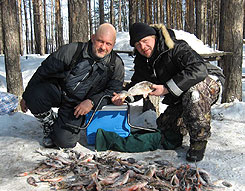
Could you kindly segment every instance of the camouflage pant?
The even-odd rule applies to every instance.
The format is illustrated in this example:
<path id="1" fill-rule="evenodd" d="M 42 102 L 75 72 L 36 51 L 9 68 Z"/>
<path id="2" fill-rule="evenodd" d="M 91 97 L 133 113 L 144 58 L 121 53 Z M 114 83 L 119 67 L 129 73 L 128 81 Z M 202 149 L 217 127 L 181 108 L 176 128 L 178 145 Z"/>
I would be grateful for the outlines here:
<path id="1" fill-rule="evenodd" d="M 189 89 L 187 92 L 183 93 L 182 98 L 182 102 L 176 105 L 168 106 L 166 110 L 158 117 L 157 122 L 158 127 L 161 131 L 164 137 L 163 141 L 162 143 L 165 149 L 173 149 L 181 145 L 185 128 L 189 133 L 191 140 L 196 141 L 200 141 L 207 140 L 210 135 L 211 107 L 217 100 L 219 95 L 220 89 L 220 83 L 208 77 Z"/>

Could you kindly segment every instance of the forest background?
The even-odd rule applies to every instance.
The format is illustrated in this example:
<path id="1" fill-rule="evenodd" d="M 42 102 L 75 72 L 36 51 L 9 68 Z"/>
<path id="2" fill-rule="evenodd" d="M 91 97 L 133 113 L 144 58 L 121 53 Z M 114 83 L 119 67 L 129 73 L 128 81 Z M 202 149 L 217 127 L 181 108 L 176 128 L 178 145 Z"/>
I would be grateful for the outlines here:
<path id="1" fill-rule="evenodd" d="M 128 32 L 129 27 L 136 22 L 142 22 L 150 24 L 155 23 L 163 23 L 169 28 L 186 31 L 196 35 L 202 41 L 215 49 L 222 51 L 221 55 L 214 58 L 219 60 L 218 64 L 223 70 L 226 77 L 226 81 L 221 102 L 231 102 L 235 100 L 242 100 L 242 57 L 244 33 L 244 0 L 112 0 L 108 1 L 82 0 L 12 0 L 0 0 L 0 54 L 4 54 L 5 60 L 7 91 L 21 97 L 23 90 L 23 81 L 20 66 L 20 55 L 29 54 L 50 54 L 64 44 L 77 41 L 87 41 L 99 25 L 105 22 L 113 24 L 118 31 Z"/>

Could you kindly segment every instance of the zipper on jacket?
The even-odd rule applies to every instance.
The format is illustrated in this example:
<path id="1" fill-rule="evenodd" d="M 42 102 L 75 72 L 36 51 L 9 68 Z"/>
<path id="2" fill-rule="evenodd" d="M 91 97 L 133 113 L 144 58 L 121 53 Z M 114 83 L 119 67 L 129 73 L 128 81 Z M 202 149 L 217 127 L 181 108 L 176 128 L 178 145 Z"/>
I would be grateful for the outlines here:
<path id="1" fill-rule="evenodd" d="M 154 69 L 154 65 L 150 66 L 149 61 L 148 57 L 146 60 L 148 68 L 149 66 L 150 68 L 153 72 L 153 73 L 156 78 L 156 73 Z M 153 61 L 153 63 L 154 63 L 154 62 Z"/>
<path id="2" fill-rule="evenodd" d="M 74 92 L 78 86 L 79 86 L 81 82 L 85 80 L 87 77 L 93 70 L 93 67 L 96 62 L 97 61 L 94 61 L 91 67 L 92 69 L 91 71 L 87 72 L 85 76 L 79 81 L 73 89 Z"/>
<path id="3" fill-rule="evenodd" d="M 158 56 L 154 61 L 152 65 L 154 75 L 156 76 L 154 77 L 157 77 L 154 65 L 155 65 L 156 61 L 160 58 L 161 55 L 169 51 L 170 49 L 167 50 L 159 54 Z M 148 60 L 147 58 L 147 62 L 148 64 Z"/>

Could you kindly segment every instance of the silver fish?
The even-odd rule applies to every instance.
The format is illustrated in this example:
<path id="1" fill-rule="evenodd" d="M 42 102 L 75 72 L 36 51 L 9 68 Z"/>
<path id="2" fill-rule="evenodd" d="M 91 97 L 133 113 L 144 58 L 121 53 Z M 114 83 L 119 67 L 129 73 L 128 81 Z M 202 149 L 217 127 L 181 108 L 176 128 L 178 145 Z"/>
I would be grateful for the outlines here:
<path id="1" fill-rule="evenodd" d="M 148 81 L 143 81 L 141 82 L 140 82 L 136 84 L 128 90 L 129 91 L 119 93 L 120 97 L 122 98 L 126 98 L 128 96 L 143 95 L 144 98 L 146 98 L 149 93 L 153 91 L 152 86 L 154 84 Z"/>

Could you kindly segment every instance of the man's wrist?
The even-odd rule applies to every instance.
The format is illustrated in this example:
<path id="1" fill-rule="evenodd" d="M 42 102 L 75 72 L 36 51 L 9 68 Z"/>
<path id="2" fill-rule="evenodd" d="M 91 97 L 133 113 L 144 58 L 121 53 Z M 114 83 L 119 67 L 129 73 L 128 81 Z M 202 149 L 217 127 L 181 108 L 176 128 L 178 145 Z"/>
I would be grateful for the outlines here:
<path id="1" fill-rule="evenodd" d="M 90 102 L 92 105 L 93 107 L 94 105 L 94 103 L 91 99 Z"/>

